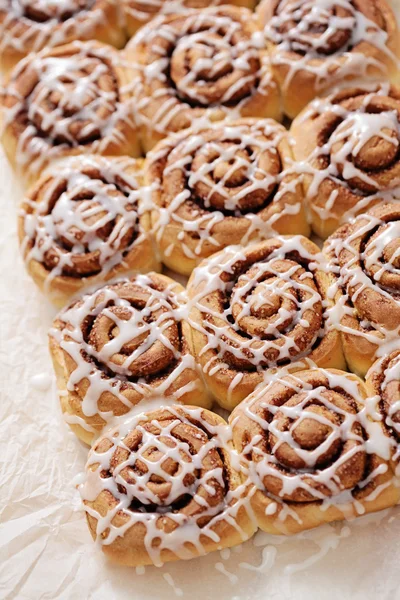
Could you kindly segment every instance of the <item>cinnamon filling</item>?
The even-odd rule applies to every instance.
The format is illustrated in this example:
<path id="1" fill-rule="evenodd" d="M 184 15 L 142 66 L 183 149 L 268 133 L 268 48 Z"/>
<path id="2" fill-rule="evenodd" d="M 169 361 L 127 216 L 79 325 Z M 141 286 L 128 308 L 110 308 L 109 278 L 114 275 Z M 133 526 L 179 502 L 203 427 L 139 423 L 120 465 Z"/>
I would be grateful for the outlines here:
<path id="1" fill-rule="evenodd" d="M 120 100 L 117 79 L 110 64 L 103 57 L 79 53 L 48 58 L 37 58 L 22 71 L 20 81 L 15 81 L 16 88 L 24 86 L 23 95 L 25 99 L 16 119 L 24 130 L 30 123 L 35 129 L 35 136 L 50 139 L 53 145 L 66 145 L 71 147 L 90 144 L 102 137 L 105 126 L 113 115 Z"/>
<path id="2" fill-rule="evenodd" d="M 377 393 L 380 397 L 379 405 L 379 409 L 383 419 L 383 423 L 390 435 L 394 439 L 396 444 L 400 444 L 400 351 L 394 351 L 382 361 L 379 372 L 371 376 Z"/>
<path id="3" fill-rule="evenodd" d="M 152 74 L 145 72 L 145 79 L 150 88 L 162 88 L 168 96 L 172 95 L 192 108 L 200 108 L 216 106 L 235 106 L 242 100 L 250 96 L 259 84 L 259 74 L 261 70 L 260 53 L 252 41 L 244 24 L 229 13 L 222 10 L 215 17 L 203 15 L 199 18 L 190 15 L 171 20 L 153 34 L 152 46 L 146 59 L 146 64 L 157 60 L 160 70 L 156 80 Z"/>
<path id="4" fill-rule="evenodd" d="M 292 52 L 300 56 L 304 56 L 310 59 L 329 57 L 351 51 L 357 47 L 360 42 L 368 42 L 374 45 L 375 26 L 384 33 L 387 29 L 386 17 L 373 0 L 345 0 L 340 2 L 319 0 L 275 0 L 275 8 L 271 19 L 266 28 L 267 37 L 271 42 L 280 46 L 284 52 Z M 367 34 L 360 38 L 355 33 L 359 26 L 360 30 L 364 24 L 367 30 Z"/>
<path id="5" fill-rule="evenodd" d="M 290 50 L 301 55 L 318 54 L 329 56 L 337 52 L 349 49 L 352 36 L 352 31 L 355 25 L 355 12 L 351 2 L 345 4 L 307 2 L 296 0 L 280 0 L 275 12 L 275 18 L 272 22 L 269 34 L 271 40 L 277 43 L 285 43 Z"/>
<path id="6" fill-rule="evenodd" d="M 276 148 L 279 141 L 280 130 L 271 133 L 270 139 L 260 131 L 242 126 L 237 128 L 240 138 L 219 139 L 220 129 L 216 133 L 211 130 L 202 134 L 203 142 L 197 149 L 190 151 L 186 139 L 180 142 L 157 167 L 160 178 L 160 185 L 163 206 L 167 207 L 175 202 L 177 193 L 190 193 L 181 211 L 188 220 L 192 211 L 192 219 L 198 219 L 199 215 L 218 211 L 227 216 L 239 217 L 260 212 L 273 202 L 279 183 L 279 176 L 282 170 L 281 158 Z M 243 142 L 248 137 L 248 143 Z"/>
<path id="7" fill-rule="evenodd" d="M 173 530 L 177 525 L 167 516 L 170 512 L 197 518 L 198 525 L 202 527 L 209 522 L 215 509 L 223 503 L 229 484 L 226 479 L 224 459 L 217 447 L 213 443 L 212 436 L 200 421 L 180 421 L 179 415 L 167 414 L 153 420 L 141 423 L 127 435 L 115 449 L 110 460 L 110 473 L 119 487 L 120 493 L 130 497 L 130 511 L 140 513 L 157 513 L 163 517 L 159 524 L 160 529 Z M 103 440 L 95 450 L 100 454 L 108 449 L 108 444 Z"/>
<path id="8" fill-rule="evenodd" d="M 208 335 L 217 335 L 219 342 L 219 355 L 231 368 L 251 371 L 289 363 L 311 353 L 324 327 L 324 311 L 320 287 L 308 265 L 294 253 L 281 257 L 278 244 L 271 250 L 248 252 L 246 260 L 235 265 L 233 276 L 229 274 L 225 290 L 212 294 L 209 299 L 205 298 L 202 303 L 212 303 L 212 311 L 202 313 Z"/>
<path id="9" fill-rule="evenodd" d="M 340 269 L 338 284 L 348 296 L 348 303 L 354 307 L 359 321 L 363 328 L 366 323 L 381 334 L 386 330 L 388 334 L 397 331 L 400 321 L 400 280 L 399 237 L 400 233 L 399 212 L 395 204 L 384 204 L 373 209 L 368 213 L 359 217 L 354 223 L 346 227 L 346 236 L 352 240 L 342 248 L 339 245 L 335 251 L 335 238 L 332 238 L 332 249 L 337 258 Z"/>
<path id="10" fill-rule="evenodd" d="M 42 0 L 31 0 L 28 2 L 25 0 L 17 0 L 23 10 L 24 16 L 32 21 L 39 23 L 43 23 L 55 19 L 60 22 L 66 21 L 80 13 L 80 12 L 90 10 L 97 0 L 69 0 L 68 3 L 62 2 L 58 3 L 51 0 L 50 1 Z"/>
<path id="11" fill-rule="evenodd" d="M 167 376 L 175 367 L 182 351 L 182 337 L 180 325 L 175 318 L 175 307 L 172 296 L 167 289 L 158 286 L 156 280 L 145 285 L 141 284 L 140 278 L 135 281 L 127 281 L 110 286 L 109 290 L 117 294 L 117 297 L 106 302 L 100 310 L 95 307 L 101 306 L 108 295 L 107 291 L 99 293 L 91 310 L 81 321 L 81 329 L 85 343 L 82 353 L 82 359 L 93 364 L 103 377 L 114 379 L 122 384 L 122 390 L 139 380 L 148 381 Z"/>
<path id="12" fill-rule="evenodd" d="M 35 224 L 32 233 L 29 231 L 28 242 L 31 252 L 41 254 L 36 257 L 50 273 L 57 270 L 60 275 L 78 278 L 99 274 L 118 254 L 122 258 L 133 245 L 139 234 L 139 226 L 136 201 L 131 195 L 133 190 L 127 182 L 122 180 L 107 179 L 99 170 L 83 167 L 81 171 L 76 170 L 65 177 L 61 174 L 60 178 L 47 180 L 38 191 L 31 205 L 27 205 L 25 219 L 26 227 L 30 230 L 31 221 Z"/>
<path id="13" fill-rule="evenodd" d="M 264 393 L 254 394 L 254 400 L 249 404 L 248 417 L 242 433 L 248 441 L 249 459 L 254 461 L 257 472 L 267 493 L 288 502 L 311 502 L 336 496 L 345 490 L 355 491 L 366 476 L 367 457 L 364 445 L 365 434 L 357 416 L 359 408 L 354 398 L 343 388 L 330 386 L 330 381 L 322 374 L 306 370 L 300 374 L 287 377 L 265 388 Z M 247 445 L 243 436 L 243 448 Z"/>

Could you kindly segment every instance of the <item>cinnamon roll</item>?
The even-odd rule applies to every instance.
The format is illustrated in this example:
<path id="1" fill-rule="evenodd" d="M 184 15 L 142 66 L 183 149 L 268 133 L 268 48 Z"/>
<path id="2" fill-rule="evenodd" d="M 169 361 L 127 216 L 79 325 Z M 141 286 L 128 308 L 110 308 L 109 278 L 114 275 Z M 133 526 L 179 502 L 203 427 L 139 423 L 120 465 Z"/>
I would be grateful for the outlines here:
<path id="1" fill-rule="evenodd" d="M 332 306 L 327 294 L 333 279 L 326 271 L 325 262 L 317 246 L 303 236 L 279 236 L 249 247 L 231 246 L 207 259 L 194 270 L 188 284 L 190 307 L 189 321 L 192 331 L 193 352 L 202 369 L 206 384 L 220 405 L 230 410 L 247 396 L 262 382 L 270 379 L 278 368 L 290 370 L 304 369 L 308 365 L 341 368 L 345 366 L 339 335 L 329 323 L 328 307 Z"/>
<path id="2" fill-rule="evenodd" d="M 160 268 L 150 237 L 150 216 L 146 206 L 142 184 L 141 161 L 125 157 L 107 157 L 88 155 L 67 159 L 39 180 L 23 201 L 19 213 L 19 238 L 27 269 L 35 282 L 57 306 L 64 306 L 71 297 L 86 287 L 106 281 L 124 273 L 146 272 Z"/>
<path id="3" fill-rule="evenodd" d="M 287 234 L 296 233 L 308 235 L 309 229 L 304 210 L 301 184 L 298 177 L 287 173 L 292 163 L 291 147 L 285 129 L 273 120 L 242 119 L 225 125 L 218 125 L 200 132 L 188 130 L 162 140 L 146 158 L 146 183 L 151 187 L 154 207 L 152 218 L 156 240 L 164 264 L 180 273 L 189 274 L 202 259 L 231 244 L 247 245 L 249 241 L 266 238 L 277 232 Z"/>
<path id="4" fill-rule="evenodd" d="M 174 0 L 174 2 L 168 2 L 168 0 L 122 0 L 122 6 L 124 10 L 126 19 L 126 25 L 129 35 L 133 36 L 140 27 L 159 14 L 168 14 L 185 12 L 189 9 L 202 9 L 223 4 L 228 4 L 246 7 L 252 10 L 255 6 L 256 0 Z"/>
<path id="5" fill-rule="evenodd" d="M 1 96 L 2 118 L 3 122 L 2 141 L 9 160 L 24 178 L 32 182 L 49 163 L 66 156 L 87 153 L 136 156 L 141 154 L 133 120 L 130 94 L 127 90 L 128 76 L 120 61 L 119 54 L 112 47 L 95 42 L 75 42 L 70 44 L 30 55 L 19 63 L 12 73 Z"/>
<path id="6" fill-rule="evenodd" d="M 380 424 L 371 420 L 366 411 L 367 392 L 362 381 L 355 376 L 338 370 L 311 369 L 285 376 L 256 391 L 235 409 L 230 418 L 235 448 L 240 452 L 254 486 L 254 493 L 249 497 L 260 528 L 272 534 L 293 534 L 325 523 L 381 510 L 398 503 L 400 495 L 389 460 L 390 450 L 386 437 Z"/>
<path id="7" fill-rule="evenodd" d="M 132 566 L 154 564 L 158 566 L 177 559 L 187 559 L 240 543 L 254 534 L 255 528 L 247 513 L 243 494 L 244 488 L 234 464 L 228 427 L 222 418 L 205 409 L 171 406 L 131 418 L 117 428 L 104 434 L 91 450 L 86 468 L 86 478 L 80 489 L 91 535 L 100 542 L 103 552 L 116 563 Z"/>
<path id="8" fill-rule="evenodd" d="M 185 319 L 186 309 L 186 297 L 184 288 L 166 276 L 152 273 L 118 281 L 87 295 L 65 308 L 57 317 L 50 332 L 50 350 L 57 378 L 62 410 L 66 421 L 77 436 L 87 443 L 91 442 L 111 419 L 127 413 L 140 402 L 142 411 L 156 397 L 162 398 L 164 404 L 178 402 L 208 407 L 210 403 L 188 345 L 189 330 Z"/>
<path id="9" fill-rule="evenodd" d="M 285 113 L 291 118 L 295 117 L 313 98 L 346 81 L 350 83 L 358 79 L 366 80 L 396 78 L 398 69 L 399 45 L 399 32 L 394 14 L 386 0 L 262 0 L 257 9 L 261 24 L 264 28 L 267 44 L 271 55 L 272 69 L 281 89 Z"/>
<path id="10" fill-rule="evenodd" d="M 146 152 L 168 134 L 192 127 L 197 129 L 206 127 L 215 121 L 249 116 L 261 118 L 270 117 L 280 120 L 281 114 L 279 92 L 271 72 L 268 55 L 261 33 L 251 12 L 244 8 L 222 6 L 201 10 L 192 10 L 182 14 L 161 16 L 142 28 L 126 47 L 125 57 L 132 70 L 132 92 L 143 145 Z"/>
<path id="11" fill-rule="evenodd" d="M 28 54 L 77 40 L 87 40 L 94 39 L 121 48 L 126 43 L 126 36 L 117 0 L 68 0 L 60 2 L 44 0 L 0 0 L 0 65 L 2 69 L 7 71 Z"/>
<path id="12" fill-rule="evenodd" d="M 370 395 L 371 412 L 377 420 L 380 419 L 383 425 L 385 433 L 389 439 L 392 447 L 391 459 L 397 476 L 400 476 L 400 348 L 376 361 L 367 374 L 366 381 L 366 385 Z"/>
<path id="13" fill-rule="evenodd" d="M 304 186 L 314 232 L 324 239 L 342 223 L 376 203 L 400 197 L 400 162 L 399 158 L 400 136 L 400 88 L 384 84 L 343 90 L 325 99 L 315 101 L 293 122 L 291 130 L 295 143 L 292 151 L 300 166 L 294 168 L 304 173 Z"/>
<path id="14" fill-rule="evenodd" d="M 387 203 L 378 205 L 351 223 L 341 227 L 327 240 L 324 250 L 328 258 L 328 269 L 336 274 L 336 283 L 331 289 L 331 296 L 335 296 L 336 305 L 331 315 L 335 327 L 340 330 L 346 359 L 351 371 L 364 376 L 376 357 L 383 355 L 398 345 L 400 326 L 400 270 L 399 254 L 400 244 L 400 203 Z"/>

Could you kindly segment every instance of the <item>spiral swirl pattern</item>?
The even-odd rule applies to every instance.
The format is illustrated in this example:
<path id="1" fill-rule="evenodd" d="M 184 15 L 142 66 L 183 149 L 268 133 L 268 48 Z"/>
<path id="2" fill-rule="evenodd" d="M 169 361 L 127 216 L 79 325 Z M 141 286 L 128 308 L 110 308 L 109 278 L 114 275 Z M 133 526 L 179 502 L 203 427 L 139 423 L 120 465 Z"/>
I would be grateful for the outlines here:
<path id="1" fill-rule="evenodd" d="M 307 200 L 310 205 L 313 229 L 324 238 L 342 222 L 383 199 L 395 198 L 400 192 L 400 91 L 396 88 L 385 85 L 377 87 L 345 90 L 323 101 L 315 102 L 303 116 L 299 116 L 292 126 L 292 132 L 296 141 L 294 153 L 297 160 L 305 160 L 308 168 L 305 178 Z"/>
<path id="2" fill-rule="evenodd" d="M 0 0 L 0 60 L 3 68 L 7 70 L 30 52 L 34 52 L 79 40 L 95 39 L 119 47 L 124 46 L 125 38 L 116 0 L 70 0 L 59 2 L 44 0 Z"/>
<path id="3" fill-rule="evenodd" d="M 328 56 L 336 52 L 348 50 L 352 40 L 352 32 L 356 24 L 356 18 L 357 12 L 352 2 L 328 2 L 288 0 L 275 2 L 275 8 L 274 15 L 269 22 L 266 29 L 267 36 L 274 44 L 283 46 L 285 50 L 311 57 Z M 372 10 L 370 10 L 369 18 L 373 17 Z"/>
<path id="4" fill-rule="evenodd" d="M 287 175 L 286 170 L 291 163 L 291 149 L 284 128 L 272 120 L 241 119 L 230 123 L 229 127 L 215 127 L 198 133 L 190 130 L 169 138 L 159 144 L 147 158 L 146 181 L 152 187 L 154 204 L 153 219 L 157 242 L 162 254 L 163 262 L 178 272 L 189 273 L 200 260 L 230 244 L 247 244 L 249 240 L 262 239 L 274 232 L 285 233 L 308 233 L 308 226 L 302 205 L 301 187 L 294 177 Z"/>
<path id="5" fill-rule="evenodd" d="M 387 491 L 393 480 L 393 474 L 381 452 L 386 443 L 383 429 L 367 417 L 366 406 L 367 391 L 362 381 L 355 376 L 338 370 L 311 369 L 283 377 L 256 391 L 231 414 L 234 444 L 248 466 L 250 478 L 257 489 L 251 500 L 261 528 L 270 529 L 272 521 L 277 529 L 285 530 L 285 521 L 289 518 L 289 527 L 299 528 L 304 517 L 308 522 L 308 527 L 337 519 L 343 510 L 342 517 L 350 507 L 362 513 L 365 505 Z"/>
<path id="6" fill-rule="evenodd" d="M 78 160 L 74 158 L 68 160 L 40 181 L 30 192 L 22 204 L 20 212 L 20 240 L 28 269 L 37 283 L 48 291 L 50 296 L 56 295 L 61 283 L 70 288 L 71 294 L 85 284 L 92 283 L 100 277 L 104 280 L 124 271 L 139 271 L 158 266 L 153 257 L 153 251 L 149 236 L 150 223 L 142 204 L 140 196 L 141 171 L 140 163 L 128 158 L 107 158 L 92 156 L 84 156 Z"/>
<path id="7" fill-rule="evenodd" d="M 376 361 L 367 374 L 366 383 L 371 396 L 375 396 L 377 401 L 376 410 L 381 417 L 385 427 L 385 431 L 392 442 L 392 457 L 396 465 L 396 470 L 399 474 L 400 468 L 400 366 L 400 350 L 396 350 Z"/>
<path id="8" fill-rule="evenodd" d="M 145 150 L 150 149 L 156 141 L 171 133 L 193 126 L 204 128 L 204 124 L 234 116 L 280 117 L 277 87 L 271 76 L 266 49 L 260 41 L 260 32 L 251 13 L 247 9 L 225 6 L 158 18 L 143 28 L 128 45 L 126 53 L 134 65 L 135 83 L 133 90 L 143 136 L 148 129 L 148 135 L 144 137 Z"/>
<path id="9" fill-rule="evenodd" d="M 363 478 L 367 459 L 364 444 L 362 425 L 356 417 L 362 407 L 362 394 L 355 398 L 348 395 L 346 375 L 334 377 L 334 372 L 320 372 L 310 370 L 288 376 L 269 386 L 261 392 L 255 392 L 245 403 L 246 409 L 238 407 L 235 414 L 240 416 L 236 428 L 250 441 L 245 448 L 255 474 L 259 479 L 266 493 L 286 501 L 297 502 L 310 502 L 324 499 L 340 494 L 343 490 L 354 489 Z"/>
<path id="10" fill-rule="evenodd" d="M 116 430 L 105 435 L 94 447 L 88 461 L 86 481 L 81 490 L 91 531 L 102 540 L 104 552 L 110 551 L 117 538 L 123 544 L 127 564 L 159 563 L 180 557 L 185 558 L 231 544 L 234 539 L 248 537 L 250 524 L 240 512 L 241 497 L 240 480 L 231 463 L 229 443 L 224 442 L 226 423 L 217 415 L 201 409 L 171 407 L 136 417 Z M 99 508 L 106 503 L 106 517 Z"/>
<path id="11" fill-rule="evenodd" d="M 293 118 L 315 97 L 345 81 L 353 81 L 361 77 L 365 80 L 386 79 L 397 71 L 398 39 L 398 31 L 394 14 L 386 0 L 262 0 L 257 10 L 261 22 L 265 27 L 265 35 L 271 55 L 273 71 L 282 89 L 285 112 Z"/>
<path id="12" fill-rule="evenodd" d="M 2 100 L 5 123 L 3 141 L 8 145 L 12 160 L 32 176 L 41 171 L 46 164 L 66 155 L 89 153 L 117 155 L 133 155 L 138 152 L 128 93 L 122 89 L 127 77 L 120 65 L 118 55 L 113 49 L 95 42 L 76 42 L 30 56 L 18 65 L 5 89 Z"/>
<path id="13" fill-rule="evenodd" d="M 52 1 L 48 2 L 40 0 L 33 0 L 29 1 L 23 0 L 19 0 L 18 4 L 19 4 L 22 14 L 33 21 L 42 22 L 52 19 L 65 20 L 77 15 L 81 10 L 87 10 L 93 6 L 95 0 L 69 0 L 68 3 L 63 3 L 57 4 Z"/>
<path id="14" fill-rule="evenodd" d="M 386 345 L 390 347 L 398 339 L 400 324 L 400 306 L 398 298 L 400 287 L 399 254 L 400 210 L 396 203 L 386 203 L 375 207 L 364 215 L 360 215 L 352 224 L 342 226 L 326 243 L 325 251 L 329 259 L 330 268 L 337 273 L 336 287 L 337 299 L 335 312 L 337 321 L 336 325 L 341 332 L 347 361 L 358 373 L 364 374 L 372 364 L 377 353 L 383 353 Z"/>
<path id="15" fill-rule="evenodd" d="M 186 300 L 183 288 L 167 277 L 151 273 L 112 284 L 84 297 L 60 313 L 51 332 L 51 344 L 54 360 L 62 365 L 65 384 L 69 394 L 66 399 L 61 397 L 63 412 L 78 417 L 77 424 L 100 431 L 111 415 L 123 415 L 142 400 L 159 395 L 184 403 L 208 405 L 208 399 L 197 373 L 193 358 L 189 353 L 187 342 L 187 326 L 183 320 Z"/>
<path id="16" fill-rule="evenodd" d="M 280 366 L 298 368 L 302 361 L 313 361 L 319 364 L 331 361 L 338 366 L 343 362 L 336 332 L 328 331 L 325 311 L 329 283 L 324 273 L 318 248 L 303 236 L 281 236 L 247 248 L 231 247 L 204 262 L 194 271 L 188 288 L 192 309 L 190 316 L 195 352 L 204 370 L 206 381 L 223 407 L 235 405 L 246 396 L 262 381 L 270 369 Z"/>

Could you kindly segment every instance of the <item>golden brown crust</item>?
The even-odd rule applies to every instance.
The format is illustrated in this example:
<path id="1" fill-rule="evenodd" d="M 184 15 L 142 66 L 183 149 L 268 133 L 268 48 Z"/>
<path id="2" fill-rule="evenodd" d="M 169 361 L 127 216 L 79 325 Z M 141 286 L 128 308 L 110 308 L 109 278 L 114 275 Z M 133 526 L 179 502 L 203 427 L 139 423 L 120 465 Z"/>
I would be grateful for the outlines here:
<path id="1" fill-rule="evenodd" d="M 385 435 L 381 427 L 371 427 L 372 421 L 365 411 L 366 387 L 355 375 L 332 369 L 312 369 L 281 378 L 254 393 L 235 409 L 230 418 L 235 448 L 241 453 L 244 461 L 248 461 L 249 476 L 255 486 L 255 491 L 250 500 L 260 528 L 270 533 L 292 534 L 329 522 L 383 509 L 398 503 L 399 491 L 395 484 L 393 471 L 386 459 L 375 452 L 381 450 Z"/>
<path id="2" fill-rule="evenodd" d="M 400 51 L 399 34 L 395 15 L 386 0 L 347 0 L 329 5 L 311 0 L 262 0 L 256 9 L 262 27 L 264 25 L 268 48 L 271 54 L 272 69 L 281 89 L 285 113 L 291 118 L 295 117 L 310 101 L 335 87 L 358 80 L 381 80 L 390 78 L 396 80 L 398 55 Z"/>
<path id="3" fill-rule="evenodd" d="M 247 244 L 270 236 L 275 233 L 309 235 L 309 229 L 304 210 L 301 185 L 298 177 L 284 173 L 292 165 L 292 155 L 289 141 L 284 128 L 273 120 L 242 119 L 229 123 L 229 129 L 221 125 L 199 132 L 188 130 L 161 141 L 146 158 L 146 184 L 151 186 L 154 206 L 152 217 L 156 241 L 164 263 L 177 272 L 189 275 L 195 266 L 205 258 L 231 244 Z"/>
<path id="4" fill-rule="evenodd" d="M 342 338 L 344 352 L 349 368 L 363 377 L 374 361 L 378 352 L 383 353 L 386 344 L 391 351 L 391 344 L 397 343 L 400 325 L 400 308 L 397 291 L 400 287 L 397 269 L 397 252 L 399 245 L 398 231 L 400 216 L 400 207 L 395 203 L 384 203 L 373 208 L 365 214 L 360 216 L 352 223 L 340 227 L 325 243 L 324 250 L 329 262 L 329 269 L 336 272 L 336 300 L 335 319 Z"/>
<path id="5" fill-rule="evenodd" d="M 146 0 L 122 0 L 122 5 L 125 15 L 127 29 L 129 36 L 133 36 L 140 27 L 158 15 L 163 14 L 182 12 L 191 9 L 203 9 L 222 4 L 228 4 L 239 7 L 245 7 L 253 11 L 255 5 L 255 0 L 231 0 L 227 1 L 223 0 L 174 0 L 173 5 L 173 10 L 171 10 L 170 3 L 166 0 L 158 0 L 149 2 Z"/>
<path id="6" fill-rule="evenodd" d="M 3 132 L 2 140 L 9 160 L 24 180 L 30 183 L 34 182 L 48 164 L 66 156 L 92 153 L 119 156 L 140 156 L 140 150 L 133 118 L 130 95 L 125 88 L 130 81 L 116 49 L 98 42 L 86 42 L 76 42 L 28 56 L 15 67 L 6 83 L 1 99 Z"/>
<path id="7" fill-rule="evenodd" d="M 332 283 L 331 276 L 325 269 L 322 257 L 317 246 L 302 236 L 280 236 L 245 248 L 232 247 L 212 256 L 195 269 L 188 283 L 188 291 L 191 308 L 189 319 L 192 331 L 193 350 L 201 367 L 208 387 L 221 406 L 230 410 L 247 396 L 277 368 L 304 369 L 307 364 L 316 364 L 323 367 L 345 368 L 339 334 L 328 323 L 325 309 L 331 305 L 327 290 Z"/>
<path id="8" fill-rule="evenodd" d="M 8 72 L 22 59 L 29 53 L 79 40 L 95 40 L 120 48 L 124 46 L 126 38 L 117 0 L 73 0 L 68 3 L 60 3 L 60 7 L 55 3 L 45 5 L 37 0 L 26 2 L 6 0 L 0 9 L 0 64 L 2 70 Z"/>
<path id="9" fill-rule="evenodd" d="M 127 46 L 125 52 L 126 61 L 132 66 L 132 87 L 143 147 L 146 152 L 167 135 L 191 127 L 202 128 L 225 118 L 256 117 L 260 118 L 271 117 L 279 120 L 281 116 L 279 92 L 270 70 L 267 50 L 260 41 L 260 31 L 251 13 L 246 9 L 227 5 L 200 11 L 193 10 L 181 15 L 167 15 L 156 19 L 144 27 Z M 204 57 L 210 67 L 204 68 Z"/>
<path id="10" fill-rule="evenodd" d="M 93 537 L 101 537 L 103 551 L 116 563 L 133 566 L 151 564 L 160 564 L 181 558 L 190 558 L 240 543 L 254 534 L 255 528 L 248 515 L 243 498 L 243 488 L 239 475 L 233 466 L 231 456 L 231 443 L 224 440 L 227 427 L 222 418 L 204 409 L 174 406 L 142 415 L 118 430 L 108 432 L 96 444 L 89 458 L 86 481 L 81 492 L 87 513 L 88 524 Z M 155 474 L 151 474 L 153 462 Z M 168 450 L 168 458 L 163 458 Z"/>
<path id="11" fill-rule="evenodd" d="M 309 207 L 312 227 L 315 233 L 324 239 L 333 233 L 338 226 L 377 203 L 397 196 L 400 178 L 400 164 L 397 151 L 399 140 L 400 88 L 384 84 L 345 89 L 325 99 L 319 100 L 307 107 L 292 123 L 291 133 L 295 141 L 293 149 L 295 159 L 306 163 L 304 179 L 305 195 Z"/>
<path id="12" fill-rule="evenodd" d="M 62 311 L 55 320 L 50 335 L 50 349 L 56 373 L 62 408 L 67 422 L 78 436 L 86 442 L 91 442 L 111 418 L 124 415 L 141 402 L 145 411 L 146 402 L 163 398 L 166 403 L 173 401 L 208 407 L 211 403 L 188 347 L 189 328 L 183 317 L 186 299 L 183 287 L 166 276 L 154 272 L 117 282 L 85 296 Z"/>
<path id="13" fill-rule="evenodd" d="M 141 194 L 142 178 L 142 161 L 124 157 L 105 157 L 93 155 L 86 155 L 60 162 L 57 167 L 45 174 L 28 192 L 20 207 L 18 226 L 19 239 L 28 272 L 38 286 L 57 306 L 61 307 L 85 288 L 107 281 L 119 275 L 159 270 L 160 266 L 150 236 L 150 213 L 143 207 Z"/>

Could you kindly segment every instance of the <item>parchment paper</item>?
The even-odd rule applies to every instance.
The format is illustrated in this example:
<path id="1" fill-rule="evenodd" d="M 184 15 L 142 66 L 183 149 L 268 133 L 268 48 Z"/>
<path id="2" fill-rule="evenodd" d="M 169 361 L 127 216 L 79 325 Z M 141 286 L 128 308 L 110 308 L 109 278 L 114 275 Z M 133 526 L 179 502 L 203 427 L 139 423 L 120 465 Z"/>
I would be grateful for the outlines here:
<path id="1" fill-rule="evenodd" d="M 87 452 L 63 422 L 59 408 L 47 346 L 47 332 L 56 311 L 43 297 L 25 272 L 19 252 L 16 234 L 16 213 L 21 191 L 4 157 L 0 153 L 0 218 L 1 230 L 0 289 L 0 353 L 1 387 L 0 410 L 0 599 L 37 600 L 59 599 L 133 600 L 165 600 L 180 597 L 196 600 L 284 600 L 288 599 L 361 600 L 400 600 L 400 507 L 354 521 L 325 526 L 289 539 L 258 533 L 253 539 L 241 546 L 190 561 L 170 564 L 162 568 L 148 567 L 138 570 L 110 565 L 90 537 L 75 487 L 77 475 L 83 471 Z"/>

